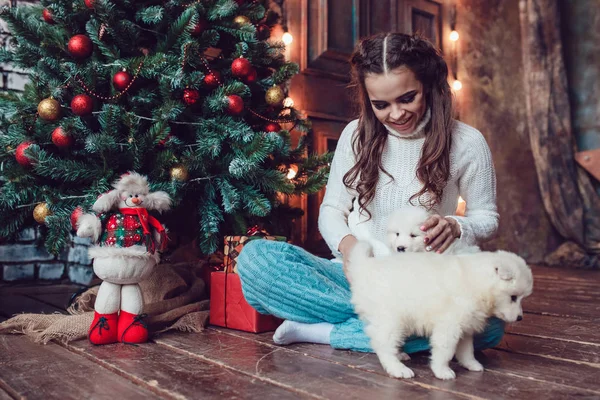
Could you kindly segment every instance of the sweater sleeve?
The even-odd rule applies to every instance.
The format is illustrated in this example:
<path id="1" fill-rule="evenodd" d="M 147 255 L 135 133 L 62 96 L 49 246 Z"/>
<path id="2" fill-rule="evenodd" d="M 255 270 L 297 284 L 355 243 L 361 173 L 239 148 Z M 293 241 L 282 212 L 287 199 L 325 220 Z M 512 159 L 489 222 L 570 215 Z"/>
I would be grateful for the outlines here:
<path id="1" fill-rule="evenodd" d="M 459 136 L 456 144 L 463 149 L 458 153 L 460 166 L 458 183 L 460 195 L 466 203 L 465 216 L 450 216 L 459 222 L 461 232 L 460 241 L 467 245 L 476 245 L 492 237 L 497 232 L 499 221 L 499 215 L 497 211 L 496 196 L 496 175 L 490 150 L 482 134 L 478 131 L 470 127 L 469 131 L 455 136 Z"/>
<path id="2" fill-rule="evenodd" d="M 349 123 L 343 131 L 338 141 L 331 167 L 324 198 L 320 208 L 318 222 L 319 230 L 328 246 L 336 257 L 342 257 L 338 249 L 340 243 L 343 238 L 351 233 L 348 223 L 348 216 L 352 209 L 353 200 L 356 196 L 355 192 L 350 190 L 344 185 L 343 180 L 344 175 L 351 169 L 355 162 L 355 158 L 352 148 L 352 137 L 358 125 L 357 119 Z"/>

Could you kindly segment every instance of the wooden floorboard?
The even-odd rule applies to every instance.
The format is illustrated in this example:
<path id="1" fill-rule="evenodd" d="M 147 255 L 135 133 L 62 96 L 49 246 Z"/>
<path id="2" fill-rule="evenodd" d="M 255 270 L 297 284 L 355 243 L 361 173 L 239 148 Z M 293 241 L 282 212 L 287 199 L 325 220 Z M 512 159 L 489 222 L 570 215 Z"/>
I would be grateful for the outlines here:
<path id="1" fill-rule="evenodd" d="M 115 374 L 80 356 L 73 354 L 57 344 L 40 345 L 32 342 L 24 336 L 8 335 L 0 335 L 0 379 L 11 391 L 29 399 L 86 399 L 90 398 L 121 399 L 159 398 L 157 395 Z"/>
<path id="2" fill-rule="evenodd" d="M 56 307 L 44 302 L 22 294 L 0 294 L 0 314 L 6 317 L 10 317 L 18 313 L 53 313 L 58 312 L 63 313 L 65 312 L 64 308 Z"/>
<path id="3" fill-rule="evenodd" d="M 164 346 L 159 346 L 154 343 L 148 343 L 137 346 L 118 344 L 103 346 L 94 346 L 86 341 L 77 341 L 64 346 L 73 352 L 84 356 L 115 373 L 164 396 L 180 399 L 185 398 L 220 399 L 226 398 L 247 399 L 293 399 L 306 397 L 295 391 L 287 390 L 249 375 L 224 368 L 220 365 L 197 358 Z M 196 341 L 202 336 L 192 335 Z"/>
<path id="4" fill-rule="evenodd" d="M 522 322 L 508 325 L 506 330 L 511 333 L 535 337 L 546 338 L 552 338 L 557 340 L 570 341 L 585 344 L 596 345 L 600 345 L 600 323 L 599 319 L 573 318 L 566 318 L 558 316 L 531 314 L 525 314 Z"/>
<path id="5" fill-rule="evenodd" d="M 465 398 L 469 397 L 451 391 L 420 385 L 408 380 L 398 380 L 339 364 L 293 352 L 285 348 L 273 346 L 253 340 L 244 340 L 238 337 L 214 330 L 207 330 L 199 337 L 188 335 L 169 335 L 155 340 L 158 344 L 180 350 L 193 357 L 198 357 L 221 365 L 226 368 L 252 375 L 257 378 L 277 382 L 287 388 L 295 388 L 305 394 L 334 399 L 358 399 L 396 396 L 414 399 L 423 399 L 441 395 L 446 399 Z"/>
<path id="6" fill-rule="evenodd" d="M 414 371 L 416 375 L 412 382 L 421 385 L 476 397 L 489 399 L 524 398 L 530 395 L 532 399 L 542 398 L 565 399 L 576 397 L 592 397 L 597 395 L 597 391 L 566 385 L 561 382 L 541 381 L 506 371 L 505 365 L 510 365 L 511 355 L 493 350 L 487 350 L 476 355 L 487 370 L 481 373 L 468 371 L 453 362 L 451 366 L 457 374 L 457 379 L 453 381 L 441 381 L 434 377 L 428 365 L 429 361 L 429 353 L 420 353 L 412 356 L 411 360 L 404 363 Z M 295 344 L 286 347 L 287 350 L 362 370 L 379 374 L 386 375 L 375 354 L 335 350 L 328 346 L 312 344 Z M 255 340 L 265 343 L 273 343 L 269 334 L 255 335 L 213 327 L 212 329 L 248 340 Z M 490 363 L 486 364 L 488 352 L 499 353 L 493 355 Z M 503 391 L 505 387 L 512 389 L 508 392 Z"/>

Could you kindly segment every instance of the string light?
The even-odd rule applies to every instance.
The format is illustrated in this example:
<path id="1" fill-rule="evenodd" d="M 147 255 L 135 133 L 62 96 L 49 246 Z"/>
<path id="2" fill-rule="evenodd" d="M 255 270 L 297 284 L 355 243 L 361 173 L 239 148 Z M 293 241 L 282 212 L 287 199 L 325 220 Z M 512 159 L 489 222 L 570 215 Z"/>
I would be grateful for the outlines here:
<path id="1" fill-rule="evenodd" d="M 291 180 L 295 178 L 297 174 L 298 170 L 298 166 L 294 164 L 292 164 L 289 169 L 287 175 L 287 179 Z"/>
<path id="2" fill-rule="evenodd" d="M 292 108 L 294 106 L 294 102 L 292 98 L 290 97 L 286 97 L 283 101 L 283 106 L 287 108 Z"/>
<path id="3" fill-rule="evenodd" d="M 452 31 L 449 36 L 449 39 L 454 42 L 459 40 L 459 34 L 456 30 L 452 30 Z"/>
<path id="4" fill-rule="evenodd" d="M 293 36 L 289 32 L 285 32 L 282 37 L 282 40 L 285 45 L 288 46 L 293 42 Z"/>
<path id="5" fill-rule="evenodd" d="M 452 86 L 453 90 L 458 91 L 460 91 L 462 88 L 462 83 L 457 79 L 453 81 Z"/>

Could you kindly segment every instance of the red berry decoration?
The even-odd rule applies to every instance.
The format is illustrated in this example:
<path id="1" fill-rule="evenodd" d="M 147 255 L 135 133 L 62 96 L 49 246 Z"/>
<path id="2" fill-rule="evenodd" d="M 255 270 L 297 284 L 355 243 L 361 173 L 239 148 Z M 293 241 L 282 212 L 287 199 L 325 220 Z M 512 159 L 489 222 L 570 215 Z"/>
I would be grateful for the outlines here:
<path id="1" fill-rule="evenodd" d="M 199 20 L 194 26 L 191 32 L 192 37 L 193 36 L 198 36 L 200 35 L 207 29 L 208 25 L 207 21 L 203 19 L 199 19 Z"/>
<path id="2" fill-rule="evenodd" d="M 270 132 L 277 132 L 281 131 L 282 128 L 281 125 L 275 122 L 271 122 L 265 126 L 265 131 Z"/>
<path id="3" fill-rule="evenodd" d="M 256 69 L 252 68 L 250 72 L 247 76 L 244 77 L 244 81 L 247 83 L 252 83 L 256 82 L 257 78 L 257 73 Z"/>
<path id="4" fill-rule="evenodd" d="M 118 71 L 113 77 L 113 85 L 116 90 L 123 91 L 128 88 L 132 80 L 132 78 L 130 74 L 125 71 Z"/>
<path id="5" fill-rule="evenodd" d="M 44 9 L 42 12 L 42 16 L 45 22 L 49 23 L 50 24 L 54 24 L 55 22 L 53 19 L 51 11 L 47 9 Z"/>
<path id="6" fill-rule="evenodd" d="M 83 116 L 91 114 L 93 110 L 93 99 L 89 96 L 85 94 L 79 94 L 72 98 L 71 104 L 71 108 L 73 113 L 79 116 Z"/>
<path id="7" fill-rule="evenodd" d="M 67 133 L 63 128 L 59 126 L 59 127 L 55 128 L 51 135 L 51 140 L 57 147 L 62 148 L 67 148 L 71 146 L 73 142 L 72 136 Z"/>
<path id="8" fill-rule="evenodd" d="M 94 8 L 95 4 L 95 1 L 97 0 L 84 0 L 84 2 L 87 8 Z"/>
<path id="9" fill-rule="evenodd" d="M 250 62 L 245 58 L 241 57 L 236 59 L 232 62 L 231 68 L 232 74 L 237 77 L 244 77 L 248 75 L 251 71 L 252 70 L 252 66 Z"/>
<path id="10" fill-rule="evenodd" d="M 74 58 L 81 59 L 89 57 L 93 51 L 93 44 L 91 40 L 86 35 L 80 34 L 74 36 L 69 40 L 68 45 L 68 51 Z"/>
<path id="11" fill-rule="evenodd" d="M 204 80 L 204 84 L 209 88 L 215 88 L 220 85 L 221 81 L 221 76 L 219 72 L 218 71 L 214 71 L 205 76 Z"/>
<path id="12" fill-rule="evenodd" d="M 26 155 L 25 154 L 25 150 L 29 148 L 33 143 L 31 142 L 23 142 L 17 146 L 15 154 L 16 160 L 20 165 L 27 168 L 32 166 L 32 160 Z"/>
<path id="13" fill-rule="evenodd" d="M 197 103 L 200 97 L 200 94 L 198 90 L 194 89 L 189 89 L 185 88 L 183 92 L 183 101 L 188 105 L 193 105 Z"/>
<path id="14" fill-rule="evenodd" d="M 257 38 L 260 40 L 266 40 L 270 38 L 271 34 L 271 29 L 268 25 L 264 24 L 260 24 L 257 28 L 256 30 L 257 34 Z"/>
<path id="15" fill-rule="evenodd" d="M 229 95 L 228 97 L 227 95 L 228 105 L 226 110 L 226 112 L 232 115 L 236 115 L 241 114 L 244 109 L 244 104 L 243 100 L 240 96 L 236 95 Z"/>
<path id="16" fill-rule="evenodd" d="M 170 134 L 169 133 L 166 137 L 158 142 L 158 146 L 162 148 L 163 147 L 167 144 L 166 143 L 172 135 Z"/>
<path id="17" fill-rule="evenodd" d="M 74 209 L 70 216 L 70 222 L 73 230 L 76 230 L 77 228 L 77 224 L 78 220 L 83 214 L 83 209 L 80 207 L 78 207 Z"/>

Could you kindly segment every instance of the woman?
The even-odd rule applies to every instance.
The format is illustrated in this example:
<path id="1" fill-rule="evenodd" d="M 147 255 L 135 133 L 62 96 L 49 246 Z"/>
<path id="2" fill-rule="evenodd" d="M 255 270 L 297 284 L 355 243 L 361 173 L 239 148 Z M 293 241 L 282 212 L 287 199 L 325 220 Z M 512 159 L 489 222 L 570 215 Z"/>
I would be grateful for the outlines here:
<path id="1" fill-rule="evenodd" d="M 426 208 L 434 213 L 422 226 L 428 251 L 443 252 L 455 239 L 473 245 L 492 236 L 497 231 L 496 178 L 489 148 L 480 132 L 465 124 L 452 119 L 452 94 L 447 82 L 448 70 L 445 62 L 437 50 L 427 41 L 416 36 L 388 32 L 368 38 L 359 43 L 351 58 L 353 85 L 356 90 L 360 109 L 359 119 L 348 124 L 339 139 L 319 217 L 319 230 L 336 257 L 346 259 L 356 242 L 355 232 L 366 229 L 375 238 L 384 238 L 387 216 L 397 209 L 410 204 Z M 287 320 L 275 332 L 274 341 L 279 344 L 306 342 L 330 344 L 335 348 L 363 351 L 372 351 L 362 323 L 354 313 L 350 300 L 350 289 L 341 263 L 316 257 L 300 248 L 286 243 L 266 241 L 253 241 L 246 245 L 238 259 L 238 268 L 246 300 L 260 312 L 272 314 Z M 491 319 L 485 331 L 475 338 L 475 349 L 481 349 L 496 346 L 505 331 L 501 320 Z M 404 352 L 409 353 L 429 349 L 427 338 L 412 338 L 405 343 Z M 454 216 L 460 194 L 468 206 L 464 217 Z"/>

